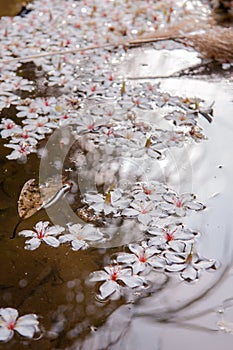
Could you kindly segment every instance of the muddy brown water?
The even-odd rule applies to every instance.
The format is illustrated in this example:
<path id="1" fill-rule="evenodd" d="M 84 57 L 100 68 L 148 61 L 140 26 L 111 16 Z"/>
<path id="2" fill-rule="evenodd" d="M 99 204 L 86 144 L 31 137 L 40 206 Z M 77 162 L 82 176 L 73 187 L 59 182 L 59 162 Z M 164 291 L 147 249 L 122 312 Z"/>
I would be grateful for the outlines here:
<path id="1" fill-rule="evenodd" d="M 216 326 L 222 301 L 233 296 L 232 271 L 222 279 L 224 268 L 231 259 L 233 251 L 232 233 L 233 167 L 232 155 L 233 143 L 233 129 L 232 82 L 218 75 L 213 78 L 207 76 L 203 78 L 175 78 L 162 80 L 161 87 L 165 91 L 204 98 L 209 102 L 215 101 L 215 113 L 213 124 L 208 124 L 203 118 L 202 125 L 209 139 L 201 145 L 192 145 L 184 151 L 178 149 L 170 156 L 175 160 L 173 169 L 165 169 L 168 185 L 179 191 L 181 181 L 183 190 L 192 191 L 208 206 L 205 212 L 192 215 L 186 222 L 194 229 L 203 233 L 199 248 L 202 254 L 219 259 L 223 267 L 217 273 L 208 274 L 198 285 L 176 284 L 171 280 L 166 289 L 158 290 L 134 305 L 130 303 L 126 304 L 119 301 L 101 303 L 95 298 L 96 288 L 88 284 L 87 279 L 90 272 L 101 269 L 114 249 L 91 249 L 77 253 L 64 246 L 54 249 L 42 244 L 40 249 L 32 252 L 24 250 L 24 240 L 18 238 L 10 239 L 15 225 L 18 221 L 17 202 L 20 191 L 24 183 L 30 178 L 37 178 L 40 161 L 35 155 L 31 155 L 26 165 L 8 161 L 5 157 L 8 152 L 3 146 L 4 142 L 0 140 L 1 187 L 0 192 L 1 239 L 0 262 L 1 270 L 0 293 L 0 307 L 16 307 L 24 314 L 33 312 L 44 317 L 39 320 L 46 331 L 50 330 L 45 337 L 37 341 L 24 340 L 16 335 L 10 343 L 0 344 L 0 349 L 16 350 L 27 349 L 44 349 L 124 350 L 159 349 L 166 350 L 187 348 L 191 349 L 232 350 L 233 335 L 219 332 Z M 15 14 L 20 8 L 20 1 L 2 1 L 0 15 Z M 37 221 L 48 219 L 47 214 L 43 210 L 21 223 L 20 230 L 33 226 Z M 134 64 L 139 67 L 132 74 L 137 74 L 140 69 L 140 51 Z M 233 310 L 229 309 L 227 319 L 233 322 Z M 187 168 L 191 169 L 189 177 L 185 176 Z M 179 168 L 179 182 L 175 175 Z M 119 72 L 124 71 L 124 65 Z"/>
<path id="2" fill-rule="evenodd" d="M 15 0 L 9 1 L 5 0 L 1 0 L 0 3 L 0 17 L 3 16 L 13 16 L 17 14 L 21 11 L 22 7 L 26 2 L 21 0 Z"/>

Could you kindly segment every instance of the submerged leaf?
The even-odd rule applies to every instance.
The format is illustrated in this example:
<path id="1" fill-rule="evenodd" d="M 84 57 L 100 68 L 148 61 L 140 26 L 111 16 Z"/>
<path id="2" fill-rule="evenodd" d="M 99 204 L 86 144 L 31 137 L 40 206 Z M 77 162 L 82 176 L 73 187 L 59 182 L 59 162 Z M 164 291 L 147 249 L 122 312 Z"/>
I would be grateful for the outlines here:
<path id="1" fill-rule="evenodd" d="M 35 179 L 29 179 L 24 185 L 21 191 L 18 202 L 18 213 L 21 219 L 25 219 L 30 217 L 42 208 L 43 203 L 41 198 L 39 185 L 37 184 Z"/>
<path id="2" fill-rule="evenodd" d="M 70 189 L 72 185 L 71 183 L 67 183 L 62 186 L 62 182 L 57 182 L 55 178 L 53 183 L 51 179 L 45 185 L 41 186 L 38 185 L 35 179 L 29 179 L 24 185 L 21 191 L 18 202 L 18 212 L 21 219 L 25 219 L 30 217 L 34 214 L 39 210 L 43 208 L 47 208 L 55 203 L 62 197 L 64 193 Z"/>

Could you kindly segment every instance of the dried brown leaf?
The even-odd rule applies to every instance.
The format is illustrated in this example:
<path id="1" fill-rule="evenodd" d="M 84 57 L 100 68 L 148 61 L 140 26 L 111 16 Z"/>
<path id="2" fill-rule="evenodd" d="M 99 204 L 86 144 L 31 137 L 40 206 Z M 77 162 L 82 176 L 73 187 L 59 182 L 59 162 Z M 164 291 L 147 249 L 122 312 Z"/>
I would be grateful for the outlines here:
<path id="1" fill-rule="evenodd" d="M 35 179 L 29 179 L 24 185 L 21 191 L 18 202 L 18 213 L 20 217 L 20 218 L 25 219 L 30 217 L 42 208 L 43 203 L 41 198 L 40 191 L 38 184 L 37 184 Z"/>

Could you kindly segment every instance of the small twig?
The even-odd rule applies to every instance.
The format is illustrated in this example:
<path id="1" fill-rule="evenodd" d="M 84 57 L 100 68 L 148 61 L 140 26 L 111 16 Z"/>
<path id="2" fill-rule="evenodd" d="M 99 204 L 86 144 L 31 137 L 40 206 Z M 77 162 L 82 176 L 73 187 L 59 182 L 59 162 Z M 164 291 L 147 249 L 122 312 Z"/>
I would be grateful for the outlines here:
<path id="1" fill-rule="evenodd" d="M 117 43 L 109 43 L 107 44 L 90 46 L 85 48 L 81 48 L 66 50 L 50 51 L 52 52 L 40 53 L 41 54 L 27 56 L 17 57 L 5 60 L 0 60 L 0 64 L 10 63 L 20 61 L 27 61 L 33 59 L 37 59 L 46 57 L 50 57 L 58 55 L 63 55 L 75 53 L 83 51 L 93 50 L 95 49 L 108 47 L 124 45 L 126 44 L 123 42 L 119 42 Z"/>

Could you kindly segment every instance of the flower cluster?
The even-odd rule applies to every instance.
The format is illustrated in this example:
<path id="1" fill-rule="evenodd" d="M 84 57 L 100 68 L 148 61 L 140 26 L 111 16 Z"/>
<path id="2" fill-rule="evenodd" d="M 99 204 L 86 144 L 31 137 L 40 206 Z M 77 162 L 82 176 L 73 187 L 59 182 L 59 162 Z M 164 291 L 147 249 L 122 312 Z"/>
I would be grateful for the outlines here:
<path id="1" fill-rule="evenodd" d="M 172 273 L 179 273 L 181 279 L 191 283 L 199 278 L 201 271 L 208 270 L 216 270 L 217 264 L 215 260 L 202 257 L 196 252 L 194 252 L 193 241 L 190 241 L 190 233 L 188 232 L 187 237 L 182 238 L 185 242 L 173 246 L 165 247 L 164 243 L 168 243 L 168 237 L 158 244 L 152 240 L 144 240 L 138 243 L 132 243 L 126 246 L 127 252 L 118 253 L 116 258 L 110 266 L 105 266 L 103 270 L 97 271 L 90 274 L 89 278 L 91 282 L 103 282 L 99 287 L 99 298 L 104 299 L 113 297 L 118 298 L 123 294 L 125 288 L 135 290 L 139 290 L 150 284 L 151 273 L 155 272 Z"/>
<path id="2" fill-rule="evenodd" d="M 194 194 L 186 193 L 179 195 L 159 182 L 153 181 L 146 182 L 139 182 L 131 186 L 131 188 L 124 191 L 119 188 L 107 191 L 104 195 L 100 193 L 86 193 L 82 201 L 89 206 L 94 212 L 103 214 L 105 216 L 110 214 L 114 217 L 122 216 L 126 218 L 133 218 L 137 220 L 146 227 L 150 226 L 154 219 L 162 219 L 168 217 L 183 217 L 187 215 L 192 211 L 200 211 L 206 207 L 202 204 L 195 201 L 196 198 Z"/>
<path id="3" fill-rule="evenodd" d="M 92 5 L 83 0 L 74 5 L 72 1 L 61 2 L 53 0 L 51 4 L 53 11 L 47 9 L 47 2 L 34 1 L 31 10 L 23 20 L 19 17 L 11 18 L 5 17 L 1 19 L 0 30 L 4 43 L 1 56 L 10 61 L 8 65 L 0 62 L 0 109 L 2 120 L 0 127 L 1 137 L 7 139 L 6 147 L 14 150 L 6 158 L 26 162 L 28 154 L 37 151 L 38 142 L 57 128 L 71 124 L 76 134 L 95 133 L 95 143 L 105 143 L 104 139 L 120 147 L 125 146 L 131 149 L 137 157 L 145 156 L 155 158 L 161 158 L 161 149 L 182 145 L 185 140 L 190 139 L 197 141 L 203 138 L 201 132 L 194 132 L 193 127 L 197 127 L 198 114 L 211 117 L 212 108 L 203 108 L 201 100 L 174 96 L 161 91 L 158 84 L 144 83 L 134 85 L 116 78 L 117 65 L 125 58 L 125 50 L 120 47 L 111 51 L 101 45 L 110 42 L 115 43 L 122 39 L 128 40 L 143 34 L 154 32 L 171 20 L 171 13 L 174 21 L 185 12 L 184 7 L 173 4 L 175 11 L 169 11 L 171 5 L 164 3 L 161 7 L 149 1 L 146 6 L 142 0 L 128 3 L 122 0 L 115 3 L 107 1 L 100 4 L 95 1 Z M 156 114 L 156 109 L 169 107 L 175 109 L 164 117 L 168 120 L 172 120 L 175 128 L 161 131 L 154 128 L 148 136 L 145 130 L 139 128 L 136 121 L 123 126 L 121 122 L 127 114 L 136 115 L 148 111 Z M 30 81 L 24 68 L 20 62 L 20 57 L 28 56 L 38 70 L 43 72 L 44 85 L 56 89 L 54 96 L 46 96 L 34 88 L 39 86 L 37 77 Z M 38 47 L 42 53 L 60 49 L 64 50 L 64 55 L 38 56 Z M 13 106 L 15 111 L 14 121 L 5 117 L 5 111 Z M 84 50 L 90 46 L 100 46 L 92 50 Z M 58 29 L 54 23 L 60 20 L 61 25 Z M 98 103 L 102 100 L 104 106 L 99 108 Z M 187 129 L 176 130 L 180 125 Z M 19 61 L 10 60 L 19 56 Z M 42 24 L 47 23 L 46 30 Z M 93 100 L 97 106 L 93 107 Z M 168 19 L 166 13 L 170 13 Z M 77 47 L 83 47 L 77 51 Z"/>
<path id="4" fill-rule="evenodd" d="M 50 226 L 48 221 L 44 222 L 40 221 L 35 225 L 34 230 L 24 230 L 19 233 L 19 235 L 29 238 L 26 242 L 25 249 L 30 250 L 34 250 L 38 248 L 42 242 L 43 242 L 55 248 L 59 247 L 61 243 L 65 243 L 69 242 L 71 244 L 72 250 L 87 249 L 92 242 L 100 241 L 104 241 L 103 235 L 99 229 L 90 224 L 84 226 L 79 224 L 67 224 L 69 233 L 64 233 L 65 230 L 66 229 L 58 225 Z"/>

